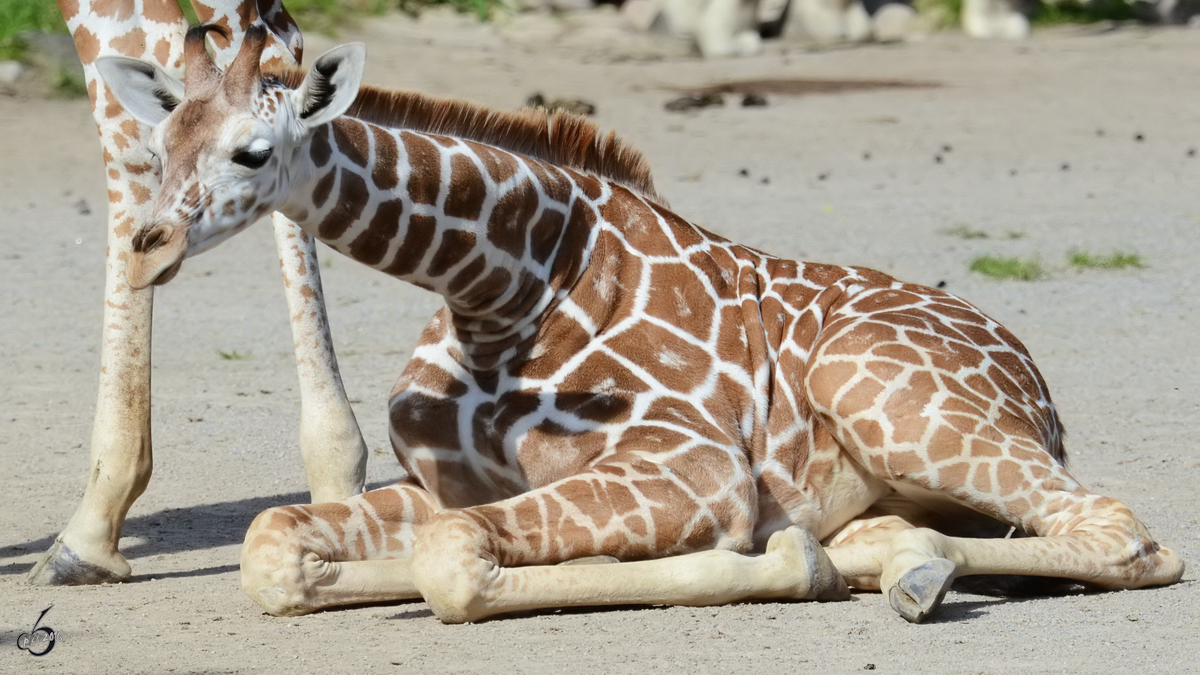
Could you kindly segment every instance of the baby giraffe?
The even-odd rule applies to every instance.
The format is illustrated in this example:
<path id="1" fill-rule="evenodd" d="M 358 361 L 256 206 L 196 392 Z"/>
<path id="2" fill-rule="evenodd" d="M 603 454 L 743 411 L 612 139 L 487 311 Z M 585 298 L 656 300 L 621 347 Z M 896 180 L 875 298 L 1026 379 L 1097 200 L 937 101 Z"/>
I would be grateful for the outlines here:
<path id="1" fill-rule="evenodd" d="M 189 255 L 211 248 L 269 212 L 280 210 L 310 234 L 357 261 L 446 297 L 389 397 L 391 441 L 409 479 L 341 502 L 274 508 L 258 515 L 241 552 L 244 589 L 271 614 L 294 615 L 339 605 L 423 597 L 442 622 L 462 622 L 525 609 L 636 603 L 710 605 L 753 599 L 841 599 L 853 588 L 883 591 L 896 612 L 918 622 L 934 611 L 955 579 L 967 575 L 1029 575 L 1066 578 L 1113 590 L 1177 582 L 1185 566 L 1121 502 L 1087 491 L 1066 470 L 1060 422 L 1044 382 L 1018 338 L 973 306 L 943 291 L 901 282 L 876 271 L 785 260 L 730 242 L 682 220 L 657 196 L 643 156 L 582 118 L 539 111 L 499 112 L 457 101 L 360 87 L 363 46 L 344 45 L 317 59 L 308 73 L 261 74 L 262 32 L 251 28 L 234 63 L 223 73 L 208 59 L 200 26 L 187 36 L 187 87 L 146 62 L 107 58 L 99 69 L 130 114 L 155 128 L 152 144 L 164 176 L 151 218 L 136 234 L 128 281 L 136 287 L 167 282 Z"/>

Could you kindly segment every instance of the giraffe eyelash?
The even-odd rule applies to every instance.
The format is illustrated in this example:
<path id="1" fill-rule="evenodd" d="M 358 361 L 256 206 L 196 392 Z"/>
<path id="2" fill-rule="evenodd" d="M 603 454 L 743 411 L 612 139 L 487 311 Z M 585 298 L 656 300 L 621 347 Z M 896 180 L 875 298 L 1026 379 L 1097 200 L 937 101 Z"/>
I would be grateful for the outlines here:
<path id="1" fill-rule="evenodd" d="M 258 169 L 264 166 L 271 156 L 274 149 L 269 147 L 261 150 L 256 150 L 244 149 L 234 154 L 231 159 L 235 163 L 250 169 Z"/>

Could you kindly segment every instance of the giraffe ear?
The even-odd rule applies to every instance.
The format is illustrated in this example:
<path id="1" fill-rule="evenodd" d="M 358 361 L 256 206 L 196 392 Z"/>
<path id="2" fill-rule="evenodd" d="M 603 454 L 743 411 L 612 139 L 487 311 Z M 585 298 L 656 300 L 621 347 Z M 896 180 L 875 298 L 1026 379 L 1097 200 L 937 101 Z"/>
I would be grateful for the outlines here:
<path id="1" fill-rule="evenodd" d="M 182 100 L 184 95 L 184 83 L 169 75 L 156 65 L 139 59 L 116 56 L 108 56 L 96 59 L 96 67 L 105 84 L 128 113 L 138 121 L 153 127 L 161 123 Z"/>
<path id="2" fill-rule="evenodd" d="M 357 97 L 365 63 L 365 47 L 360 42 L 340 46 L 323 55 L 316 60 L 298 89 L 294 93 L 297 114 L 302 125 L 309 129 L 331 122 L 346 112 Z"/>

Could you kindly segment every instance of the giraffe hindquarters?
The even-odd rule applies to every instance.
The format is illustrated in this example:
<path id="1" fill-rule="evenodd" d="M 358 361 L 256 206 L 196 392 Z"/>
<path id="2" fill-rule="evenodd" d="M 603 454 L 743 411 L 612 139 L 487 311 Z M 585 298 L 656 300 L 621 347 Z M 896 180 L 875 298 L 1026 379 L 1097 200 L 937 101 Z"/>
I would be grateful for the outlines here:
<path id="1" fill-rule="evenodd" d="M 243 589 L 270 614 L 296 616 L 335 606 L 419 598 L 410 569 L 415 527 L 429 520 L 438 509 L 426 491 L 414 485 L 404 482 L 337 502 L 271 508 L 258 515 L 249 528 L 242 548 L 241 571 Z"/>
<path id="2" fill-rule="evenodd" d="M 1126 505 L 1086 491 L 1067 472 L 1062 461 L 1059 424 L 1042 379 L 1022 346 L 1011 334 L 967 304 L 937 293 L 889 289 L 864 292 L 849 306 L 831 313 L 812 351 L 806 379 L 812 410 L 852 457 L 906 496 L 935 511 L 959 504 L 1037 537 L 1000 540 L 951 537 L 928 528 L 899 529 L 892 538 L 880 571 L 880 584 L 894 607 L 910 620 L 920 620 L 933 610 L 955 575 L 1018 574 L 1076 579 L 1107 588 L 1131 588 L 1175 582 L 1182 575 L 1183 563 L 1174 553 L 1157 545 Z"/>

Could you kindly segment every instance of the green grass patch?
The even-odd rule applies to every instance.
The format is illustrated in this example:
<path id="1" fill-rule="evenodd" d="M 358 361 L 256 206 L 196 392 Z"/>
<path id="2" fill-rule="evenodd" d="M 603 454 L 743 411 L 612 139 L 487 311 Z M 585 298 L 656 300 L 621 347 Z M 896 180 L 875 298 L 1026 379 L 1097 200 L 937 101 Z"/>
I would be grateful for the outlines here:
<path id="1" fill-rule="evenodd" d="M 462 13 L 472 14 L 482 20 L 490 20 L 506 7 L 504 0 L 291 0 L 284 3 L 303 31 L 334 33 L 338 27 L 352 24 L 362 17 L 380 15 L 393 11 L 399 11 L 414 15 L 429 7 L 448 6 Z M 27 48 L 14 36 L 25 31 L 66 33 L 66 25 L 54 0 L 0 0 L 0 60 L 23 59 Z M 196 23 L 196 16 L 189 2 L 180 3 L 189 22 Z"/>
<path id="2" fill-rule="evenodd" d="M 973 239 L 987 239 L 989 236 L 987 232 L 973 229 L 966 224 L 940 230 L 940 234 L 968 240 Z"/>
<path id="3" fill-rule="evenodd" d="M 338 27 L 352 23 L 364 16 L 381 14 L 390 9 L 388 0 L 293 0 L 284 4 L 302 30 L 329 34 L 333 34 Z"/>
<path id="4" fill-rule="evenodd" d="M 1070 265 L 1080 268 L 1117 269 L 1136 268 L 1140 269 L 1146 266 L 1140 255 L 1126 252 L 1117 252 L 1107 255 L 1096 255 L 1081 251 L 1076 251 L 1068 254 L 1068 261 Z"/>
<path id="5" fill-rule="evenodd" d="M 1043 277 L 1044 271 L 1040 263 L 1037 259 L 1005 258 L 993 256 L 980 256 L 972 260 L 969 266 L 970 270 L 992 278 L 1001 279 L 1012 279 L 1026 281 L 1031 281 Z"/>
<path id="6" fill-rule="evenodd" d="M 1134 3 L 1128 0 L 1089 0 L 1085 3 L 1071 0 L 1050 3 L 1044 2 L 1039 5 L 1032 18 L 1032 24 L 1036 26 L 1049 26 L 1067 24 L 1084 24 L 1105 21 L 1128 21 L 1137 19 Z"/>
<path id="7" fill-rule="evenodd" d="M 958 27 L 961 22 L 963 0 L 914 0 L 914 8 L 924 18 L 931 28 L 938 29 L 953 29 Z"/>
<path id="8" fill-rule="evenodd" d="M 507 6 L 502 0 L 400 0 L 398 8 L 402 11 L 413 13 L 419 12 L 422 7 L 444 5 L 453 7 L 457 12 L 473 14 L 483 22 L 492 18 Z"/>
<path id="9" fill-rule="evenodd" d="M 1034 10 L 1030 22 L 1035 26 L 1049 26 L 1067 24 L 1084 24 L 1105 21 L 1128 21 L 1145 18 L 1138 15 L 1137 8 L 1132 0 L 1063 0 L 1048 2 L 1040 2 Z M 914 0 L 914 7 L 933 29 L 953 29 L 960 26 L 963 12 L 963 0 Z"/>
<path id="10" fill-rule="evenodd" d="M 216 350 L 222 360 L 233 361 L 240 361 L 250 359 L 250 354 L 241 352 L 237 350 L 226 351 L 222 350 Z"/>
<path id="11" fill-rule="evenodd" d="M 56 4 L 50 0 L 0 0 L 0 60 L 22 60 L 26 55 L 26 46 L 15 36 L 26 31 L 37 31 L 55 33 L 66 33 L 66 25 Z"/>
<path id="12" fill-rule="evenodd" d="M 419 15 L 422 10 L 437 6 L 448 6 L 461 13 L 472 14 L 482 21 L 489 20 L 506 7 L 504 0 L 292 0 L 285 5 L 303 31 L 314 31 L 331 34 L 343 25 L 351 25 L 363 17 L 380 15 L 393 11 L 403 12 L 412 15 Z"/>
<path id="13" fill-rule="evenodd" d="M 61 98 L 82 98 L 88 95 L 87 87 L 82 73 L 73 69 L 63 68 L 60 67 L 54 80 L 53 85 L 53 90 L 55 95 Z"/>

